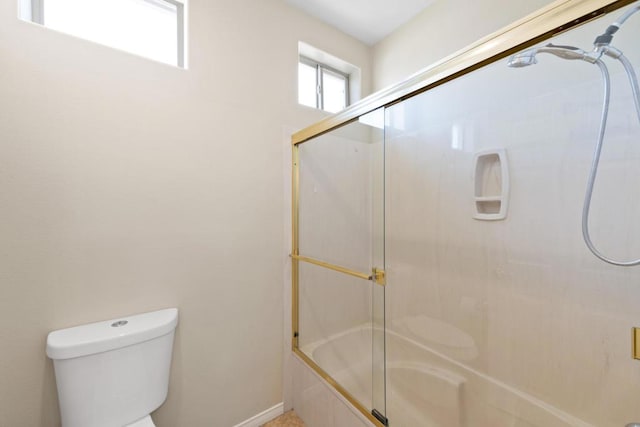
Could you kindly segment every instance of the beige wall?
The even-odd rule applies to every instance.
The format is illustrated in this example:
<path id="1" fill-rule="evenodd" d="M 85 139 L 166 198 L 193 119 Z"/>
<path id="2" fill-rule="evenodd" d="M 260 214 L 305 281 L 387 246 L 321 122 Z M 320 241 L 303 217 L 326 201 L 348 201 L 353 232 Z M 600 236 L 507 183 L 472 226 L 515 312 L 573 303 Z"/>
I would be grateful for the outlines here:
<path id="1" fill-rule="evenodd" d="M 155 416 L 158 427 L 232 426 L 282 400 L 283 269 L 288 242 L 283 238 L 286 198 L 283 174 L 287 132 L 319 120 L 324 115 L 296 104 L 297 43 L 300 39 L 363 68 L 365 95 L 369 88 L 370 48 L 288 7 L 281 1 L 226 1 L 190 0 L 190 70 L 177 69 L 18 21 L 15 1 L 0 2 L 0 325 L 0 427 L 59 426 L 53 367 L 44 354 L 45 338 L 49 330 L 170 306 L 181 308 L 169 398 Z"/>
<path id="2" fill-rule="evenodd" d="M 379 90 L 402 80 L 424 68 L 485 36 L 494 32 L 552 2 L 551 0 L 528 0 L 524 1 L 488 0 L 477 1 L 467 0 L 438 0 L 428 7 L 406 24 L 374 46 L 373 51 L 373 60 L 374 90 Z"/>

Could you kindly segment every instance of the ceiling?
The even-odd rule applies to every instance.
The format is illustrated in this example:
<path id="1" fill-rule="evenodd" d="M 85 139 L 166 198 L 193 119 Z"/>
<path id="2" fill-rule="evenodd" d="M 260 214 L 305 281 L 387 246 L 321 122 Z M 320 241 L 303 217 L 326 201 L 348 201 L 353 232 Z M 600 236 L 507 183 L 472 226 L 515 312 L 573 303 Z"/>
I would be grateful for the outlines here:
<path id="1" fill-rule="evenodd" d="M 306 0 L 285 0 L 290 4 L 356 38 L 369 45 L 375 44 L 391 33 L 436 0 Z"/>

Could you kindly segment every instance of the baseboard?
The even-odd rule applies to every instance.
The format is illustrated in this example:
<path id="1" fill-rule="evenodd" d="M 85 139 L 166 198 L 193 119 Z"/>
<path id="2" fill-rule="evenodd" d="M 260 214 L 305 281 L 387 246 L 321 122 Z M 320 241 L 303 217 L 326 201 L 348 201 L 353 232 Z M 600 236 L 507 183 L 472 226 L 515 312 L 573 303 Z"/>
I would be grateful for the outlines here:
<path id="1" fill-rule="evenodd" d="M 280 403 L 254 416 L 249 419 L 238 424 L 233 427 L 259 427 L 269 421 L 283 414 L 284 403 Z"/>

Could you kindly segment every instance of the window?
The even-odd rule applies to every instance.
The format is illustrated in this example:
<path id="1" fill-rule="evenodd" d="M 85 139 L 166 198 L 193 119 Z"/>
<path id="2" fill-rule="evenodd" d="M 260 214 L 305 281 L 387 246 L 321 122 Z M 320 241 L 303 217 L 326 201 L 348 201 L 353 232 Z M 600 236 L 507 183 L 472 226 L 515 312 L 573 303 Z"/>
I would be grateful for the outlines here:
<path id="1" fill-rule="evenodd" d="M 349 75 L 343 72 L 329 66 L 300 55 L 299 63 L 298 96 L 300 104 L 324 110 L 328 112 L 334 113 L 346 108 L 349 104 Z"/>
<path id="2" fill-rule="evenodd" d="M 184 4 L 176 0 L 21 0 L 21 18 L 41 24 L 49 28 L 166 63 L 181 67 L 185 67 L 184 28 Z"/>

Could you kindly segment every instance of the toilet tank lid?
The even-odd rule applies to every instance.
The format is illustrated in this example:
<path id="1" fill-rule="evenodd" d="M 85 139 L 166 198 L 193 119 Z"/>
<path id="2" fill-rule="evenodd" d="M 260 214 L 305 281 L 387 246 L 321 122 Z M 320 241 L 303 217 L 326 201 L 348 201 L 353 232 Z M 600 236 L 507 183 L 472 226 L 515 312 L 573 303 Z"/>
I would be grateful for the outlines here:
<path id="1" fill-rule="evenodd" d="M 178 311 L 175 307 L 157 311 L 113 319 L 50 332 L 47 338 L 46 353 L 51 359 L 59 360 L 79 357 L 107 351 L 132 345 L 153 339 L 171 332 L 176 328 L 178 320 Z"/>

